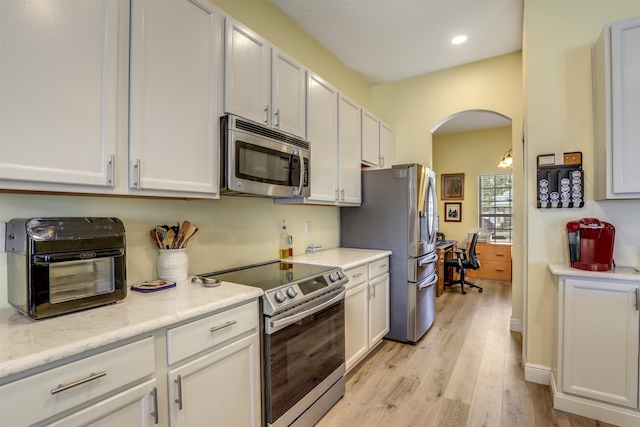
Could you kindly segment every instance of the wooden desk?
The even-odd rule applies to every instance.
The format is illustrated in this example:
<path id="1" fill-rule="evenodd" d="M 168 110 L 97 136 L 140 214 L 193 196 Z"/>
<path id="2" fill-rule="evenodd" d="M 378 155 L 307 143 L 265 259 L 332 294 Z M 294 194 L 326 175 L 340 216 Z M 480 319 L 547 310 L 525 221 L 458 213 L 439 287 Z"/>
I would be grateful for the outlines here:
<path id="1" fill-rule="evenodd" d="M 511 245 L 502 243 L 477 243 L 476 248 L 476 252 L 482 268 L 475 270 L 467 270 L 466 277 L 473 278 L 482 278 L 498 280 L 511 281 L 512 277 Z"/>
<path id="2" fill-rule="evenodd" d="M 438 259 L 436 267 L 436 271 L 438 276 L 438 280 L 436 286 L 436 297 L 440 296 L 444 290 L 444 283 L 449 281 L 454 280 L 454 269 L 448 268 L 446 270 L 444 264 L 445 260 L 453 258 L 455 256 L 453 252 L 457 249 L 457 241 L 451 240 L 446 240 L 438 243 L 437 248 Z"/>

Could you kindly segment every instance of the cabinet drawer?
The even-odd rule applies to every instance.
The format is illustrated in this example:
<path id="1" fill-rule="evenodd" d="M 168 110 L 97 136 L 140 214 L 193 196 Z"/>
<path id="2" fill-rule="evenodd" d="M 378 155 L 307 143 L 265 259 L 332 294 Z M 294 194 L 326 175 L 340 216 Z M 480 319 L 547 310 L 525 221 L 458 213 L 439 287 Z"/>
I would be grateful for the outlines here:
<path id="1" fill-rule="evenodd" d="M 369 265 L 369 278 L 373 278 L 379 276 L 388 272 L 389 270 L 389 257 L 384 258 L 376 261 L 371 262 Z"/>
<path id="2" fill-rule="evenodd" d="M 143 340 L 60 366 L 38 374 L 13 382 L 0 387 L 0 425 L 29 425 L 45 419 L 146 377 L 154 374 L 155 366 L 153 338 L 149 337 Z"/>
<path id="3" fill-rule="evenodd" d="M 167 341 L 168 361 L 170 365 L 205 350 L 253 329 L 258 327 L 258 302 L 254 302 L 230 309 L 167 331 Z"/>
<path id="4" fill-rule="evenodd" d="M 489 279 L 511 281 L 511 262 L 485 260 L 481 262 L 481 268 L 477 270 L 468 270 L 467 273 L 468 277 L 472 277 L 485 278 Z"/>
<path id="5" fill-rule="evenodd" d="M 368 277 L 368 265 L 365 265 L 348 270 L 344 272 L 347 277 L 349 281 L 346 286 L 347 289 L 351 289 L 367 281 Z"/>
<path id="6" fill-rule="evenodd" d="M 484 260 L 491 261 L 489 260 L 502 261 L 511 261 L 511 247 L 507 245 L 503 245 L 489 244 L 483 245 L 477 244 L 476 251 L 480 260 Z"/>

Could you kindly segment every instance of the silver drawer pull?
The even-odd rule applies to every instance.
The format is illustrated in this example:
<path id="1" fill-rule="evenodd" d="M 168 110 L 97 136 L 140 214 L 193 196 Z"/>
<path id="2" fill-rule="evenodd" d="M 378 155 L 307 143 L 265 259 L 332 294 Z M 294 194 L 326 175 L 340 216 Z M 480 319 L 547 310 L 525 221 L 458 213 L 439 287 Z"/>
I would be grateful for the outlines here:
<path id="1" fill-rule="evenodd" d="M 153 387 L 153 389 L 150 394 L 152 395 L 153 399 L 153 410 L 150 415 L 154 417 L 154 424 L 158 424 L 159 422 L 158 402 L 157 393 L 157 387 Z"/>
<path id="2" fill-rule="evenodd" d="M 379 268 L 386 268 L 387 266 L 387 264 L 383 264 L 379 265 Z"/>
<path id="3" fill-rule="evenodd" d="M 98 373 L 91 373 L 88 377 L 66 384 L 59 384 L 56 388 L 51 390 L 51 396 L 56 394 L 72 388 L 99 378 L 106 376 L 106 370 Z"/>
<path id="4" fill-rule="evenodd" d="M 356 278 L 360 277 L 365 273 L 357 273 L 359 274 L 355 274 L 351 277 L 355 279 Z"/>
<path id="5" fill-rule="evenodd" d="M 226 328 L 233 325 L 237 323 L 237 321 L 229 321 L 222 325 L 212 327 L 210 330 L 210 332 L 215 332 L 222 329 Z"/>

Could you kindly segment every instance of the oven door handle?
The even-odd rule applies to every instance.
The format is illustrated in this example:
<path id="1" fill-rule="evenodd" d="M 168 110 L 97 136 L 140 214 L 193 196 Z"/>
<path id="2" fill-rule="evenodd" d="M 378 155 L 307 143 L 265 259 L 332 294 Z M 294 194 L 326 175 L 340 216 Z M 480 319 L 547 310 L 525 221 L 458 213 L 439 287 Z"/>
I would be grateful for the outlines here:
<path id="1" fill-rule="evenodd" d="M 346 290 L 343 290 L 336 296 L 312 308 L 278 320 L 272 321 L 271 320 L 267 322 L 267 327 L 265 332 L 268 334 L 275 332 L 308 316 L 319 312 L 341 300 L 343 300 L 346 294 Z"/>

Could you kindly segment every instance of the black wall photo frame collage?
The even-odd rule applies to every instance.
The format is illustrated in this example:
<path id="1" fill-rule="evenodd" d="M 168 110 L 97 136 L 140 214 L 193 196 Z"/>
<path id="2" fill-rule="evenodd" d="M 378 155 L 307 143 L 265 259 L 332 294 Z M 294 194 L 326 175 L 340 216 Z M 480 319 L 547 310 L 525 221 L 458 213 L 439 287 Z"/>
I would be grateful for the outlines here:
<path id="1" fill-rule="evenodd" d="M 568 153 L 559 153 L 540 155 L 537 156 L 537 208 L 582 208 L 584 205 L 584 173 L 582 169 L 582 152 L 570 152 Z"/>

